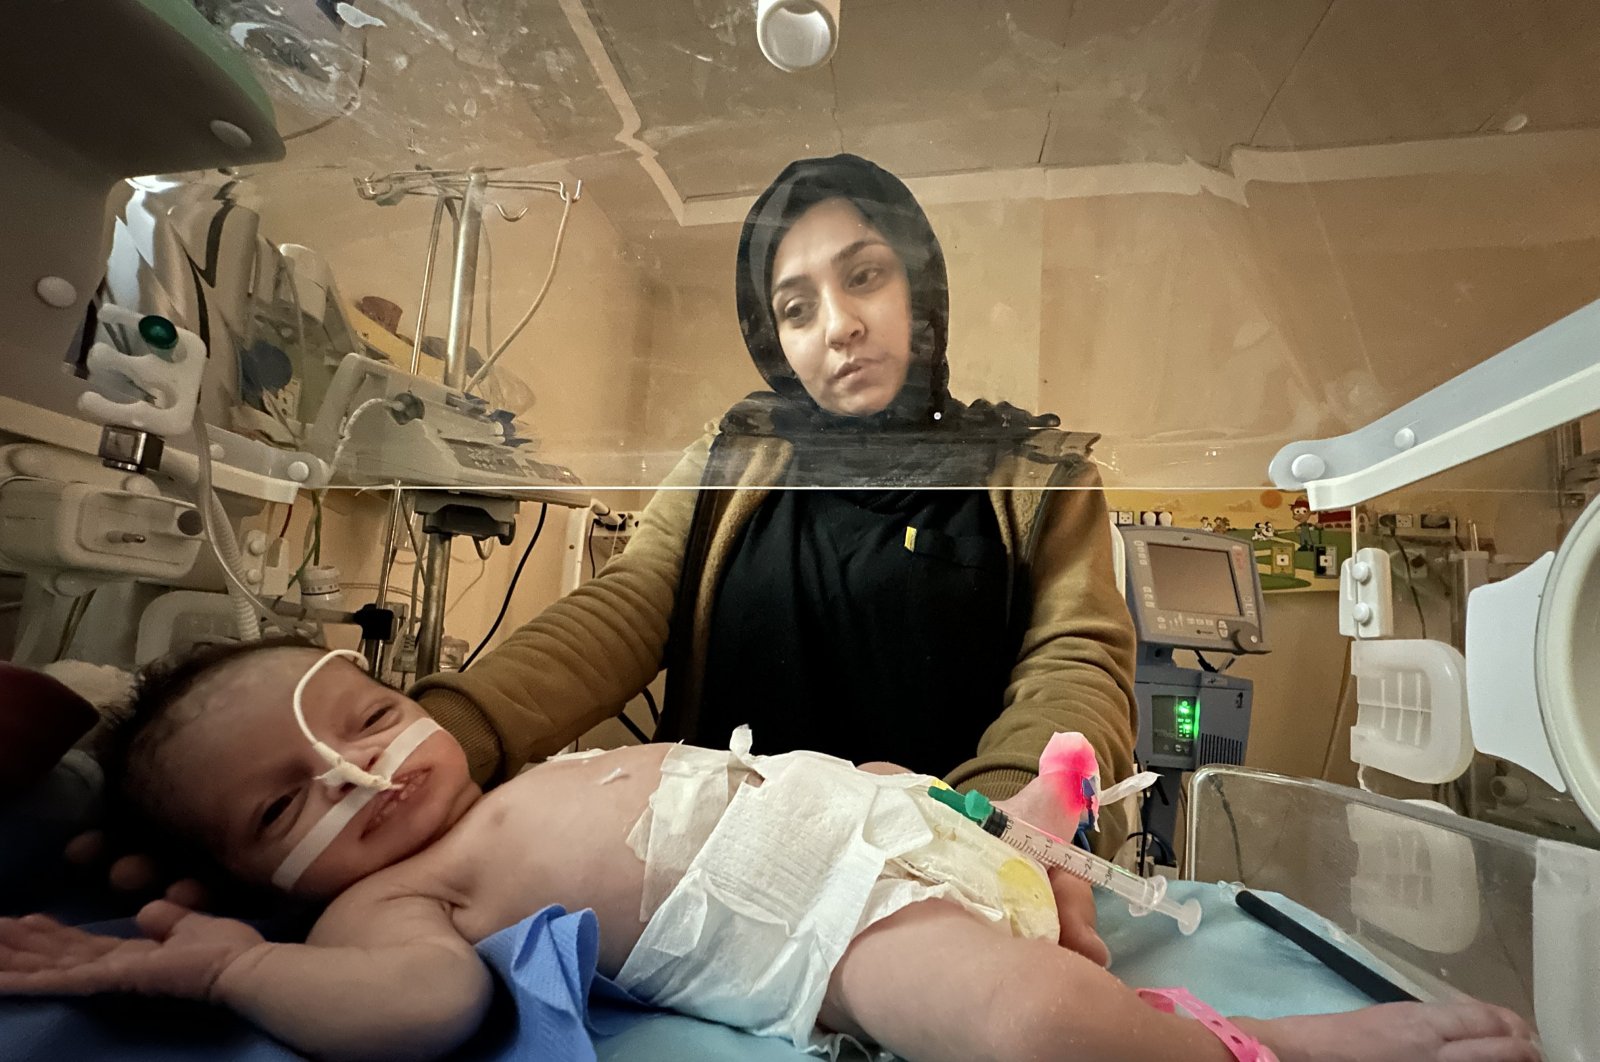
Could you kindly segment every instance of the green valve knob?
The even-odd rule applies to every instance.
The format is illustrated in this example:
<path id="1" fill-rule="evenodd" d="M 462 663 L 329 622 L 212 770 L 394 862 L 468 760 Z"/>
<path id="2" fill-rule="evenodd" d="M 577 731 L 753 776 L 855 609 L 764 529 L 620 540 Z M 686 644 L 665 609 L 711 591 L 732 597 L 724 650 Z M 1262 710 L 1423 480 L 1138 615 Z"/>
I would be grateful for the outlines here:
<path id="1" fill-rule="evenodd" d="M 163 316 L 155 315 L 146 315 L 140 321 L 138 327 L 140 337 L 157 355 L 165 355 L 176 348 L 179 338 L 178 330 L 172 322 Z"/>
<path id="2" fill-rule="evenodd" d="M 928 791 L 930 796 L 959 812 L 975 823 L 983 824 L 994 811 L 992 803 L 981 793 L 975 790 L 964 793 L 938 786 L 931 786 Z"/>

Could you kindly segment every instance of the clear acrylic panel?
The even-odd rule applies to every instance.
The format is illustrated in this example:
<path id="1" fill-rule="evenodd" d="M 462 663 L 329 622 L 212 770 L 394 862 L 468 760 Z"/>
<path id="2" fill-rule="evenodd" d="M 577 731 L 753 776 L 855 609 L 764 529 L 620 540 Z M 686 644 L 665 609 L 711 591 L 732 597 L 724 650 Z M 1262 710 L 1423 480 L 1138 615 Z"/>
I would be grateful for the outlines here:
<path id="1" fill-rule="evenodd" d="M 1259 490 L 1270 457 L 1288 441 L 1341 434 L 1372 420 L 1600 296 L 1600 8 L 1574 0 L 1471 0 L 1447 5 L 1328 0 L 841 0 L 832 59 L 802 72 L 780 72 L 757 46 L 756 0 L 191 0 L 269 90 L 288 149 L 284 160 L 138 192 L 120 216 L 157 215 L 194 260 L 223 231 L 219 311 L 223 314 L 206 410 L 216 428 L 339 463 L 331 485 L 454 485 L 539 490 L 654 488 L 742 397 L 769 388 L 746 349 L 735 292 L 741 226 L 757 195 L 794 159 L 854 152 L 899 175 L 925 210 L 948 265 L 948 391 L 962 402 L 984 399 L 1058 417 L 1071 451 L 1089 444 L 1106 485 L 1131 490 Z M 807 385 L 745 427 L 796 444 L 810 485 L 987 484 L 995 475 L 994 450 L 1030 436 L 1020 419 L 927 421 L 863 431 L 861 414 L 817 418 Z M 827 327 L 862 328 L 866 383 L 904 344 L 891 320 L 825 325 L 824 295 L 797 345 L 841 373 Z M 794 483 L 797 461 L 727 462 L 687 485 Z M 1528 462 L 1478 476 L 1469 490 L 1528 491 Z M 910 379 L 927 355 L 912 265 Z M 967 461 L 925 457 L 927 447 L 973 451 Z M 452 247 L 460 216 L 469 254 Z"/>
<path id="2" fill-rule="evenodd" d="M 1600 851 L 1536 837 L 1458 816 L 1436 805 L 1415 804 L 1320 781 L 1295 779 L 1242 768 L 1212 766 L 1193 775 L 1188 818 L 1187 867 L 1190 878 L 1241 883 L 1248 888 L 1281 893 L 1309 908 L 1406 977 L 1424 998 L 1447 999 L 1463 993 L 1512 1009 L 1538 1025 L 1547 1059 L 1576 1062 L 1600 1052 L 1600 1023 L 1592 1007 L 1594 985 L 1600 973 L 1600 933 L 1593 914 L 1600 909 Z"/>

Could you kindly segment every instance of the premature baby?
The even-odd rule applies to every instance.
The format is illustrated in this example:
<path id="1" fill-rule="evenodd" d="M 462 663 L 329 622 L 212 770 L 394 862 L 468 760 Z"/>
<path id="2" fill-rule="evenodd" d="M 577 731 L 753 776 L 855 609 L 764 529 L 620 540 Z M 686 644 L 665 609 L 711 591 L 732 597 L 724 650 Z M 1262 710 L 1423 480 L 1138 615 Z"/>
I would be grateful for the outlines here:
<path id="1" fill-rule="evenodd" d="M 491 977 L 472 945 L 553 903 L 597 913 L 600 971 L 646 1001 L 826 1051 L 842 1035 L 918 1062 L 1060 1059 L 1196 1062 L 1275 1057 L 1288 1062 L 1524 1062 L 1540 1056 L 1518 1017 L 1488 1005 L 1394 1005 L 1334 1016 L 1235 1022 L 1231 1040 L 1146 1001 L 1094 962 L 1057 943 L 1054 900 L 1041 870 L 925 794 L 928 779 L 802 753 L 759 758 L 737 740 L 732 752 L 653 744 L 549 761 L 484 794 L 470 779 L 462 750 L 415 702 L 369 678 L 354 662 L 310 648 L 247 647 L 167 674 L 138 695 L 118 775 L 123 796 L 156 824 L 242 880 L 329 902 L 304 944 L 269 943 L 247 925 L 158 900 L 139 913 L 146 941 L 98 937 L 39 916 L 0 920 L 0 994 L 131 992 L 208 1000 L 233 1009 L 303 1053 L 325 1058 L 434 1058 L 448 1053 L 476 1030 L 491 996 Z"/>

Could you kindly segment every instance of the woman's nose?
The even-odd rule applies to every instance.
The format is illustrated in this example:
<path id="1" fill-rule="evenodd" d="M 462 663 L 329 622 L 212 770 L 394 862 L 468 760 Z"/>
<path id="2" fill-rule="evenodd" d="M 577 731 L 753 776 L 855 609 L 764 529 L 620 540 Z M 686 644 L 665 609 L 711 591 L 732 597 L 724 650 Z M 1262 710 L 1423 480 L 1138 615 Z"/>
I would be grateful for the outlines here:
<path id="1" fill-rule="evenodd" d="M 826 340 L 830 348 L 841 349 L 849 346 L 864 334 L 865 326 L 851 299 L 841 293 L 824 293 L 822 300 Z"/>

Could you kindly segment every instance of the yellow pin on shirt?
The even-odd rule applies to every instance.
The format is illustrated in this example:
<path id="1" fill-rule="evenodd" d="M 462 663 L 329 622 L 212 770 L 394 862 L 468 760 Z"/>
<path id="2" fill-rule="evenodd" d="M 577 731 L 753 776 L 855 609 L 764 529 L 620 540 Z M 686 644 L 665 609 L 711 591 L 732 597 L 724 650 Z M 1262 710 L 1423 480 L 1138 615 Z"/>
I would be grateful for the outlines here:
<path id="1" fill-rule="evenodd" d="M 906 526 L 904 544 L 907 551 L 915 552 L 917 536 L 917 528 L 913 526 Z"/>

